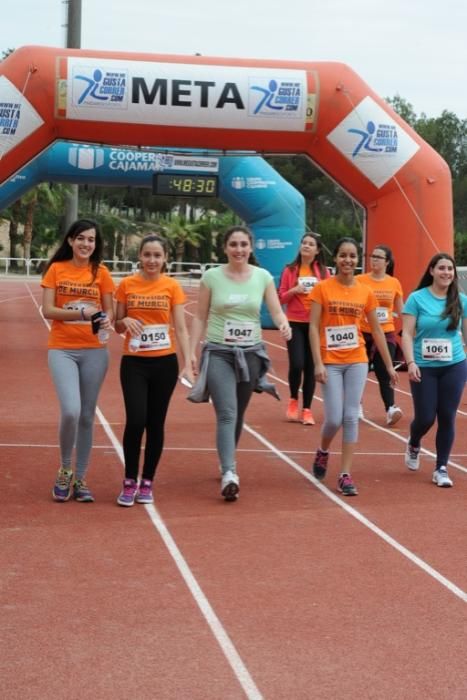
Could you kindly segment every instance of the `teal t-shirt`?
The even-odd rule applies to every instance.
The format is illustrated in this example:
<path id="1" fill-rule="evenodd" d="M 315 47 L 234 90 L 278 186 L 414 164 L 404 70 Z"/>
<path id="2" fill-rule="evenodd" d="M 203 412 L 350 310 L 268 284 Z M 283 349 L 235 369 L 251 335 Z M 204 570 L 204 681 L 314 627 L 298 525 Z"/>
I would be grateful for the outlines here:
<path id="1" fill-rule="evenodd" d="M 266 288 L 273 279 L 271 274 L 266 270 L 262 268 L 251 266 L 251 275 L 248 280 L 240 282 L 233 281 L 224 272 L 224 266 L 208 269 L 204 274 L 201 281 L 211 292 L 211 299 L 208 317 L 206 339 L 211 342 L 233 345 L 244 346 L 252 345 L 261 341 L 260 310 Z"/>
<path id="2" fill-rule="evenodd" d="M 454 364 L 466 359 L 460 331 L 461 323 L 455 331 L 446 329 L 450 322 L 450 318 L 441 318 L 445 309 L 446 299 L 436 297 L 427 287 L 415 291 L 409 295 L 402 312 L 416 317 L 416 334 L 414 338 L 414 361 L 420 366 L 442 367 L 448 364 Z M 460 297 L 463 310 L 462 318 L 467 318 L 467 296 L 461 293 Z M 445 359 L 437 359 L 441 357 Z"/>

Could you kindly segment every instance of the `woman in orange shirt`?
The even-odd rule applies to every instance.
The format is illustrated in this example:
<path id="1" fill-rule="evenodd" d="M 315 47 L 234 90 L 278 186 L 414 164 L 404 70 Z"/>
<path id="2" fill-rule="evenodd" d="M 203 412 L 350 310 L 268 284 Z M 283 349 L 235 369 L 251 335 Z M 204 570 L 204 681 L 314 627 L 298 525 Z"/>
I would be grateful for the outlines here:
<path id="1" fill-rule="evenodd" d="M 314 368 L 309 339 L 309 322 L 311 302 L 310 295 L 313 288 L 320 280 L 328 278 L 330 274 L 325 264 L 324 254 L 319 236 L 312 232 L 306 232 L 301 239 L 299 251 L 294 261 L 286 266 L 283 271 L 278 292 L 280 301 L 286 308 L 286 315 L 292 330 L 292 337 L 287 343 L 289 365 L 288 378 L 290 397 L 286 413 L 287 420 L 297 421 L 301 418 L 303 425 L 314 425 L 315 421 L 311 411 L 311 405 L 315 388 Z M 303 413 L 299 416 L 298 395 L 300 384 L 302 384 L 303 402 Z"/>
<path id="2" fill-rule="evenodd" d="M 391 249 L 384 245 L 377 245 L 370 256 L 370 272 L 356 276 L 358 281 L 370 287 L 379 303 L 376 312 L 379 323 L 385 335 L 392 360 L 394 360 L 397 346 L 397 340 L 395 334 L 394 311 L 401 317 L 403 306 L 403 296 L 401 284 L 398 279 L 393 276 L 394 268 L 394 259 Z M 391 426 L 396 424 L 402 416 L 402 411 L 395 403 L 395 394 L 382 357 L 375 347 L 370 327 L 367 321 L 363 319 L 361 327 L 365 341 L 368 356 L 373 366 L 386 412 L 386 425 Z"/>
<path id="3" fill-rule="evenodd" d="M 101 234 L 98 226 L 93 220 L 81 219 L 72 224 L 60 246 L 47 264 L 41 285 L 43 289 L 42 313 L 45 318 L 53 320 L 48 343 L 48 362 L 61 407 L 61 415 L 59 432 L 61 463 L 53 490 L 53 498 L 57 501 L 68 501 L 73 490 L 74 500 L 91 503 L 94 499 L 85 479 L 92 445 L 94 419 L 98 395 L 107 370 L 109 357 L 106 346 L 101 344 L 91 325 L 91 316 L 102 310 L 107 316 L 100 321 L 101 328 L 109 330 L 113 319 L 113 298 L 114 284 L 106 267 L 101 264 L 103 246 Z M 71 463 L 76 442 L 76 468 L 74 478 Z"/>
<path id="4" fill-rule="evenodd" d="M 117 331 L 126 334 L 120 370 L 120 376 L 125 405 L 126 421 L 123 438 L 125 473 L 122 490 L 117 500 L 118 505 L 130 507 L 137 503 L 149 504 L 153 502 L 152 484 L 163 449 L 165 420 L 170 400 L 177 381 L 179 367 L 176 351 L 175 336 L 184 361 L 183 375 L 192 383 L 193 379 L 188 337 L 184 314 L 185 295 L 178 281 L 164 274 L 167 260 L 167 242 L 157 234 L 148 234 L 141 242 L 139 253 L 140 270 L 136 273 L 123 279 L 116 292 L 117 308 L 115 327 Z M 145 431 L 146 435 L 142 473 L 139 481 L 139 466 L 142 438 Z"/>
<path id="5" fill-rule="evenodd" d="M 325 413 L 325 419 L 321 433 L 321 445 L 317 451 L 313 466 L 313 475 L 318 479 L 323 479 L 326 473 L 329 454 L 328 450 L 334 437 L 341 426 L 343 430 L 340 474 L 338 480 L 338 489 L 344 496 L 352 496 L 358 493 L 351 475 L 354 448 L 358 438 L 358 414 L 360 401 L 368 371 L 368 359 L 361 330 L 362 317 L 366 315 L 377 347 L 384 361 L 392 383 L 398 381 L 384 335 L 376 316 L 377 301 L 370 289 L 355 280 L 354 274 L 358 261 L 358 245 L 354 239 L 346 237 L 339 240 L 333 252 L 337 275 L 316 285 L 311 294 L 312 303 L 310 323 L 310 340 L 315 367 L 315 379 L 322 384 Z"/>

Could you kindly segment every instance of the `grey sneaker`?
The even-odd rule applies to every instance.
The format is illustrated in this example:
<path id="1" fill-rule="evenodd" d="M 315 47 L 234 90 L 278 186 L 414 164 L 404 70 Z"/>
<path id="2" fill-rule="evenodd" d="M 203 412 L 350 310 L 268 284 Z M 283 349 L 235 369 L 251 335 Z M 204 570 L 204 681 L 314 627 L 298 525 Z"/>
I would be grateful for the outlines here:
<path id="1" fill-rule="evenodd" d="M 94 498 L 85 480 L 81 479 L 82 480 L 76 480 L 73 485 L 73 497 L 76 501 L 81 502 L 94 502 Z"/>
<path id="2" fill-rule="evenodd" d="M 446 466 L 441 466 L 434 471 L 432 477 L 432 481 L 439 487 L 444 487 L 444 488 L 453 486 L 453 482 L 450 478 L 448 474 Z"/>
<path id="3" fill-rule="evenodd" d="M 223 474 L 221 484 L 221 494 L 226 501 L 233 501 L 238 498 L 239 488 L 239 478 L 237 474 L 230 470 Z"/>
<path id="4" fill-rule="evenodd" d="M 401 418 L 403 414 L 401 409 L 397 406 L 393 405 L 388 409 L 386 417 L 386 424 L 389 426 L 394 426 Z"/>
<path id="5" fill-rule="evenodd" d="M 63 467 L 59 469 L 53 489 L 52 494 L 55 501 L 64 502 L 70 499 L 71 494 L 73 473 L 71 469 L 65 469 Z"/>
<path id="6" fill-rule="evenodd" d="M 405 463 L 409 470 L 415 471 L 419 469 L 420 463 L 420 447 L 413 447 L 408 439 L 405 455 Z"/>

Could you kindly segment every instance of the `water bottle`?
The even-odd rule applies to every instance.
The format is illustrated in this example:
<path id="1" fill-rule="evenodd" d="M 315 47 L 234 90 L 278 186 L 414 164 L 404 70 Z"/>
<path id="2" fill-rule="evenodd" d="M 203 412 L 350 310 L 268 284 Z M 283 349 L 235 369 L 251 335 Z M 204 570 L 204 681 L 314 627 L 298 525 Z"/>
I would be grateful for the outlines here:
<path id="1" fill-rule="evenodd" d="M 98 339 L 101 344 L 104 345 L 108 342 L 110 335 L 110 333 L 108 329 L 103 329 L 105 328 L 100 327 L 97 334 Z M 103 312 L 102 311 L 101 318 L 103 320 L 107 319 L 107 314 Z"/>
<path id="2" fill-rule="evenodd" d="M 137 352 L 139 349 L 141 344 L 141 340 L 140 336 L 132 336 L 129 341 L 129 351 L 132 352 Z"/>

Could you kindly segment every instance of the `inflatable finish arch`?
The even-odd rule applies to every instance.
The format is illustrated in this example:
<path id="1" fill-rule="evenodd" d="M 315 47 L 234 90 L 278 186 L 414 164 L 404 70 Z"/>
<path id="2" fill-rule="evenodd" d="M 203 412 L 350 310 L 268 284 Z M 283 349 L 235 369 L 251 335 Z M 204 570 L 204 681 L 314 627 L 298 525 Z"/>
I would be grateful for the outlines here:
<path id="1" fill-rule="evenodd" d="M 191 149 L 217 149 L 226 154 L 242 151 L 275 154 L 305 154 L 365 209 L 365 251 L 382 242 L 393 246 L 397 263 L 397 273 L 407 293 L 416 283 L 429 258 L 438 250 L 453 251 L 453 231 L 450 171 L 444 161 L 346 65 L 335 63 L 292 62 L 106 52 L 25 46 L 0 63 L 0 185 L 57 139 L 113 145 L 152 146 Z"/>

